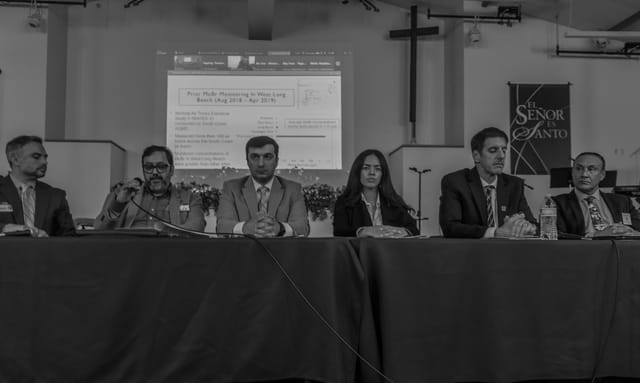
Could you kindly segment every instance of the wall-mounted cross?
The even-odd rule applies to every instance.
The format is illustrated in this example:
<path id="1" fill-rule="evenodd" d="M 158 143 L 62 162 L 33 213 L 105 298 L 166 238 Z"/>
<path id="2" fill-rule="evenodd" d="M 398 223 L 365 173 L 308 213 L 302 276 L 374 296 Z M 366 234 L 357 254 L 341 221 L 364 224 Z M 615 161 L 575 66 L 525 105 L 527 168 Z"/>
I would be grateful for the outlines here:
<path id="1" fill-rule="evenodd" d="M 392 39 L 403 39 L 410 38 L 410 114 L 409 118 L 411 125 L 411 144 L 416 144 L 416 90 L 417 78 L 416 74 L 417 62 L 417 41 L 419 36 L 437 35 L 439 32 L 439 27 L 435 26 L 431 27 L 418 28 L 417 23 L 418 7 L 414 5 L 415 6 L 411 6 L 411 25 L 410 29 L 396 30 L 389 31 L 389 37 Z"/>

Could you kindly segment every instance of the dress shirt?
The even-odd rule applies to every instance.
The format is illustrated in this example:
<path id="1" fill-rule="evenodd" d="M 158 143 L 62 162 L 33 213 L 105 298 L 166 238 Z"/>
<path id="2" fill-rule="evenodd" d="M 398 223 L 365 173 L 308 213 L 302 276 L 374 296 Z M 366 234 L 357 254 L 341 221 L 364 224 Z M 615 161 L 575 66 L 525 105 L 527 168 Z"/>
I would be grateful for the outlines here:
<path id="1" fill-rule="evenodd" d="M 599 189 L 598 189 L 591 195 L 580 192 L 578 189 L 574 189 L 576 196 L 580 203 L 579 204 L 582 211 L 585 224 L 585 236 L 592 236 L 595 232 L 588 207 L 587 197 L 592 196 L 594 197 L 593 204 L 598 208 L 604 224 L 614 224 L 611 212 L 602 198 Z"/>
<path id="2" fill-rule="evenodd" d="M 487 186 L 493 186 L 491 193 L 492 206 L 494 215 L 494 227 L 488 227 L 484 235 L 485 238 L 491 238 L 495 237 L 495 232 L 498 227 L 498 219 L 497 200 L 496 196 L 497 188 L 497 183 L 498 179 L 496 176 L 492 183 L 486 182 L 481 176 L 480 178 L 483 189 L 483 193 L 486 193 Z"/>
<path id="3" fill-rule="evenodd" d="M 31 188 L 33 197 L 33 215 L 30 219 L 30 222 L 35 222 L 35 217 L 36 195 L 35 191 L 36 181 L 34 180 L 30 180 L 23 182 L 19 180 L 10 173 L 10 177 L 14 185 L 19 192 L 21 201 L 25 198 L 25 194 L 24 190 Z M 23 217 L 25 225 L 27 224 L 28 220 Z M 25 213 L 23 207 L 23 216 Z M 24 207 L 24 201 L 23 204 Z"/>
<path id="4" fill-rule="evenodd" d="M 372 226 L 382 226 L 383 224 L 382 216 L 380 206 L 380 198 L 378 193 L 376 196 L 375 209 L 373 204 L 368 201 L 363 193 L 361 193 L 361 199 L 364 203 L 372 223 Z M 356 236 L 358 236 L 361 231 L 365 227 L 361 227 L 356 230 Z"/>
<path id="5" fill-rule="evenodd" d="M 169 188 L 166 193 L 160 196 L 156 196 L 145 192 L 142 197 L 140 205 L 146 210 L 161 220 L 171 222 L 171 219 L 169 211 L 169 205 L 171 193 Z M 153 228 L 158 220 L 141 209 L 140 208 L 131 225 L 132 228 Z"/>
<path id="6" fill-rule="evenodd" d="M 383 225 L 383 222 L 380 207 L 380 201 L 379 194 L 376 195 L 376 199 L 375 206 L 368 201 L 362 193 L 361 198 L 363 202 L 364 202 L 370 217 L 373 226 L 379 226 Z"/>

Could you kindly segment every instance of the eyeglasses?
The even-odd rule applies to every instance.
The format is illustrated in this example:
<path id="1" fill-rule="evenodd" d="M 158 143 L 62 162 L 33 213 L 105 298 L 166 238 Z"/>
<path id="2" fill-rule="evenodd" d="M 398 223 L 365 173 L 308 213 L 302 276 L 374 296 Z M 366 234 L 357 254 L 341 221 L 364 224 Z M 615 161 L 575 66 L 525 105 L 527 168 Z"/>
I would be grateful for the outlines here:
<path id="1" fill-rule="evenodd" d="M 155 163 L 157 164 L 149 163 L 144 163 L 142 167 L 144 173 L 153 173 L 154 169 L 160 174 L 165 173 L 170 169 L 170 165 L 166 163 Z"/>

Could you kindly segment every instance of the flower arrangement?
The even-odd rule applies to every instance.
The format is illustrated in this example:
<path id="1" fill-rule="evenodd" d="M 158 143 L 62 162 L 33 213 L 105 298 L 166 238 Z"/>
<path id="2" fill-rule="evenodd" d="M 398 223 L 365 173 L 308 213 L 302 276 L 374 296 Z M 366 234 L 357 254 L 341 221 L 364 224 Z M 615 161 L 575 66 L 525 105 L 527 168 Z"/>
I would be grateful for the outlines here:
<path id="1" fill-rule="evenodd" d="M 328 218 L 330 212 L 332 212 L 337 198 L 341 193 L 343 187 L 336 188 L 327 184 L 313 183 L 315 184 L 304 186 L 302 189 L 308 211 L 311 212 L 311 216 L 312 220 L 322 220 Z"/>
<path id="2" fill-rule="evenodd" d="M 217 211 L 219 205 L 220 197 L 220 191 L 218 188 L 211 186 L 207 184 L 199 184 L 193 181 L 189 182 L 191 183 L 180 182 L 175 185 L 180 189 L 185 189 L 197 194 L 201 197 L 204 211 L 208 216 L 210 208 Z"/>

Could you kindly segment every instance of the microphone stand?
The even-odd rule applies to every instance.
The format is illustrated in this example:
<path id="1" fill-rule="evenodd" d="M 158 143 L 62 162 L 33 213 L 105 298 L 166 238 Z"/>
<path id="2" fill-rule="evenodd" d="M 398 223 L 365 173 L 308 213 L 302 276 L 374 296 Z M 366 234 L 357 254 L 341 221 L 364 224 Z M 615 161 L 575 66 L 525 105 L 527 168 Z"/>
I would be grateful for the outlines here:
<path id="1" fill-rule="evenodd" d="M 418 188 L 418 209 L 417 213 L 418 229 L 419 233 L 421 233 L 421 224 L 422 220 L 426 220 L 429 218 L 422 218 L 422 206 L 421 202 L 422 198 L 422 191 L 421 193 L 422 185 L 422 176 L 423 174 L 431 171 L 431 169 L 422 169 L 420 170 L 415 167 L 409 167 L 409 170 L 418 174 L 418 179 L 419 183 Z"/>

